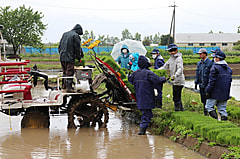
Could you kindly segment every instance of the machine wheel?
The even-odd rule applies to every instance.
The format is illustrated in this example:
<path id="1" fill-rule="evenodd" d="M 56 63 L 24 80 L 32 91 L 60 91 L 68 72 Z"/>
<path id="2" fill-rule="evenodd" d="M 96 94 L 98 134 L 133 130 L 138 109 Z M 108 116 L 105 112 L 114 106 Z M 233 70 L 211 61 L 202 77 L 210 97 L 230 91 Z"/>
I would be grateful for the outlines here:
<path id="1" fill-rule="evenodd" d="M 87 97 L 87 98 L 78 99 L 74 101 L 73 101 L 71 105 L 69 105 L 70 107 L 68 114 L 68 128 L 75 128 L 79 126 L 82 127 L 95 127 L 97 122 L 98 124 L 98 126 L 102 128 L 106 128 L 109 117 L 108 111 L 104 104 L 104 103 L 101 102 L 101 100 L 91 97 Z M 103 122 L 102 120 L 103 117 Z"/>

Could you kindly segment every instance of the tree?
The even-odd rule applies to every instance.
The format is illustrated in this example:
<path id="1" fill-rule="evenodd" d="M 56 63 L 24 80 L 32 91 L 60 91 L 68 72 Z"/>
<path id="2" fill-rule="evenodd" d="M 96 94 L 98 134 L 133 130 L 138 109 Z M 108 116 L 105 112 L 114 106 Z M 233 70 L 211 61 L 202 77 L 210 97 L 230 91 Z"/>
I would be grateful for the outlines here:
<path id="1" fill-rule="evenodd" d="M 122 36 L 121 40 L 129 39 L 133 39 L 133 37 L 131 33 L 130 33 L 128 29 L 126 29 L 122 31 Z"/>
<path id="2" fill-rule="evenodd" d="M 213 34 L 213 31 L 211 30 L 210 29 L 209 34 Z"/>
<path id="3" fill-rule="evenodd" d="M 168 45 L 168 41 L 169 37 L 170 36 L 170 41 L 169 42 L 170 44 L 173 43 L 173 37 L 171 36 L 168 34 L 166 35 L 161 35 L 161 41 L 160 45 Z"/>
<path id="4" fill-rule="evenodd" d="M 235 41 L 235 45 L 240 45 L 240 41 L 239 39 L 236 43 Z"/>
<path id="5" fill-rule="evenodd" d="M 153 44 L 160 44 L 161 40 L 160 33 L 158 31 L 158 33 L 154 35 L 153 40 Z"/>
<path id="6" fill-rule="evenodd" d="M 9 43 L 13 45 L 13 51 L 16 56 L 17 52 L 22 45 L 26 45 L 41 48 L 43 47 L 43 43 L 41 41 L 41 36 L 43 35 L 43 31 L 46 30 L 46 25 L 41 21 L 43 17 L 42 13 L 37 11 L 35 13 L 31 7 L 27 8 L 24 5 L 11 11 L 10 6 L 8 6 L 4 8 L 0 7 L 0 24 L 3 24 L 5 27 L 3 31 L 4 36 L 5 38 L 8 42 Z"/>
<path id="7" fill-rule="evenodd" d="M 93 40 L 97 37 L 96 36 L 95 37 L 93 31 L 91 31 L 90 34 L 90 38 L 92 38 Z"/>
<path id="8" fill-rule="evenodd" d="M 134 36 L 134 40 L 141 41 L 141 34 L 137 32 Z"/>
<path id="9" fill-rule="evenodd" d="M 85 42 L 86 41 L 90 38 L 90 35 L 88 31 L 86 29 L 82 36 L 82 38 Z"/>
<path id="10" fill-rule="evenodd" d="M 238 26 L 238 30 L 237 33 L 240 33 L 240 26 Z"/>
<path id="11" fill-rule="evenodd" d="M 103 40 L 106 42 L 106 46 L 107 45 L 111 44 L 111 40 L 108 34 L 107 37 Z"/>
<path id="12" fill-rule="evenodd" d="M 143 43 L 144 46 L 150 46 L 151 42 L 148 38 L 145 37 L 142 43 Z"/>
<path id="13" fill-rule="evenodd" d="M 106 43 L 105 43 L 104 39 L 105 35 L 100 35 L 99 33 L 98 37 L 98 41 L 99 39 L 101 41 L 101 45 L 104 46 L 105 46 Z"/>
<path id="14" fill-rule="evenodd" d="M 118 37 L 114 37 L 112 36 L 111 35 L 110 40 L 111 45 L 113 45 L 119 42 L 120 41 Z"/>

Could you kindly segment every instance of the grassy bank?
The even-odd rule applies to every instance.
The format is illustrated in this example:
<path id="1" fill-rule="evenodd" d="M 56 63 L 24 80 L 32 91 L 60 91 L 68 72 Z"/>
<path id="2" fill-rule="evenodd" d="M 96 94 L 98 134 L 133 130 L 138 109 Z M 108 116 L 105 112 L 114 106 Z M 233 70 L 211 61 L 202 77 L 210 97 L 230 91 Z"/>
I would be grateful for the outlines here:
<path id="1" fill-rule="evenodd" d="M 225 147 L 230 151 L 222 154 L 221 155 L 222 158 L 240 158 L 240 130 L 239 126 L 240 120 L 240 102 L 236 101 L 235 99 L 231 99 L 228 101 L 227 110 L 229 117 L 229 121 L 219 121 L 212 118 L 208 116 L 203 116 L 203 107 L 200 101 L 200 95 L 194 92 L 189 89 L 183 88 L 182 99 L 185 111 L 183 112 L 174 112 L 174 106 L 172 100 L 172 90 L 171 85 L 167 83 L 168 84 L 164 84 L 163 91 L 163 109 L 154 108 L 154 116 L 152 120 L 152 129 L 155 134 L 160 135 L 164 135 L 168 129 L 175 133 L 168 138 L 174 141 L 190 137 L 195 138 L 200 141 L 190 148 L 196 151 L 199 151 L 200 144 L 204 141 L 213 146 L 217 145 L 221 147 Z M 208 157 L 211 155 L 210 153 Z"/>

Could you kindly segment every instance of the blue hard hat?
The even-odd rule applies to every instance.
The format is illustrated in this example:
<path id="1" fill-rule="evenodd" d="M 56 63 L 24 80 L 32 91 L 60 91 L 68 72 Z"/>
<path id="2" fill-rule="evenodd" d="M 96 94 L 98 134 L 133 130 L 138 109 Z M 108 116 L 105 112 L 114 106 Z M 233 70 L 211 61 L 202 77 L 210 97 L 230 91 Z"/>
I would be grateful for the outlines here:
<path id="1" fill-rule="evenodd" d="M 225 59 L 226 57 L 225 53 L 221 50 L 220 49 L 216 49 L 215 52 L 215 57 L 222 59 Z"/>
<path id="2" fill-rule="evenodd" d="M 159 52 L 159 50 L 157 49 L 153 49 L 151 53 L 152 54 L 158 54 Z"/>
<path id="3" fill-rule="evenodd" d="M 165 50 L 168 51 L 169 51 L 173 49 L 177 49 L 179 47 L 175 44 L 169 44 L 168 47 L 169 48 Z"/>

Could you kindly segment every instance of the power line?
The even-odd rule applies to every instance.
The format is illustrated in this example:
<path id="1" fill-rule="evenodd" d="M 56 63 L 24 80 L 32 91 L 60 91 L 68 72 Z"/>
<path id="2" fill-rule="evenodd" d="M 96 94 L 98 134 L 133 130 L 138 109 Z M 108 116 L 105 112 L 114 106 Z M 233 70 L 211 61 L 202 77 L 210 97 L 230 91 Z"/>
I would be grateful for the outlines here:
<path id="1" fill-rule="evenodd" d="M 46 7 L 51 7 L 61 9 L 68 9 L 81 10 L 98 11 L 117 11 L 115 12 L 120 11 L 125 11 L 123 12 L 130 11 L 128 12 L 137 11 L 152 10 L 156 10 L 162 8 L 167 8 L 165 7 L 160 7 L 162 6 L 147 8 L 125 8 L 121 9 L 115 8 L 110 9 L 102 8 L 96 8 L 82 7 L 78 7 L 64 6 L 46 3 L 39 2 L 35 1 L 31 1 L 30 4 L 34 5 L 38 5 L 38 6 L 40 5 L 45 7 L 48 6 Z M 20 0 L 18 0 L 18 2 L 23 2 L 24 4 L 24 1 Z M 26 6 L 26 3 L 25 4 Z"/>

